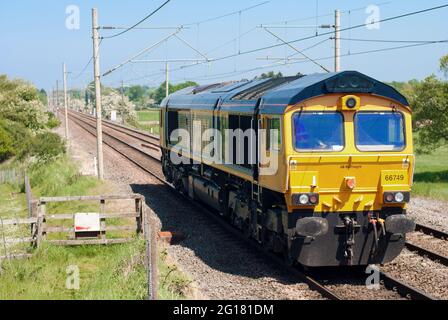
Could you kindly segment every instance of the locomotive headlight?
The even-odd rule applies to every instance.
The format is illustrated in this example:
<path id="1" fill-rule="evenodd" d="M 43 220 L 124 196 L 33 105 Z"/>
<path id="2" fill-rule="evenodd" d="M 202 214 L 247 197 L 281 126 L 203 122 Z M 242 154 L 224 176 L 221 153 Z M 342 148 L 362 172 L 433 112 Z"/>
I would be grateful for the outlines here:
<path id="1" fill-rule="evenodd" d="M 352 109 L 356 107 L 357 106 L 357 102 L 355 98 L 349 98 L 346 102 L 346 104 L 347 108 Z"/>
<path id="2" fill-rule="evenodd" d="M 402 203 L 404 200 L 404 194 L 400 192 L 396 193 L 394 197 L 395 201 L 395 202 L 400 203 Z"/>
<path id="3" fill-rule="evenodd" d="M 341 101 L 340 101 L 342 109 L 345 110 L 354 111 L 358 110 L 361 106 L 361 101 L 360 97 L 353 95 L 349 95 L 341 97 Z"/>
<path id="4" fill-rule="evenodd" d="M 302 205 L 305 205 L 309 203 L 309 196 L 305 194 L 301 194 L 303 195 L 300 195 L 299 199 L 299 203 Z"/>

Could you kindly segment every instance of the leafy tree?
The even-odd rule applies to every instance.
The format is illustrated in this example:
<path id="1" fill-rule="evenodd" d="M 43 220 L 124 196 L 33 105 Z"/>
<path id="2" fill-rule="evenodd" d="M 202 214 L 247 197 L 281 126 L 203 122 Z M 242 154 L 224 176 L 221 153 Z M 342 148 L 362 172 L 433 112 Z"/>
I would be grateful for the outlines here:
<path id="1" fill-rule="evenodd" d="M 48 97 L 46 91 L 43 89 L 41 89 L 38 93 L 39 100 L 41 101 L 43 105 L 47 105 L 48 103 Z"/>
<path id="2" fill-rule="evenodd" d="M 445 77 L 447 77 L 448 79 L 448 55 L 444 55 L 440 60 L 440 69 L 443 73 L 444 72 Z"/>
<path id="3" fill-rule="evenodd" d="M 143 86 L 137 85 L 136 86 L 132 86 L 126 89 L 125 93 L 129 98 L 130 101 L 137 103 L 142 103 L 147 93 L 147 91 Z"/>
<path id="4" fill-rule="evenodd" d="M 416 123 L 416 129 L 418 133 L 418 146 L 417 151 L 425 153 L 429 153 L 437 147 L 448 142 L 448 82 L 437 79 L 435 75 L 431 75 L 415 87 L 415 94 L 411 101 L 414 111 L 414 116 Z"/>
<path id="5" fill-rule="evenodd" d="M 24 124 L 26 127 L 36 131 L 44 128 L 48 119 L 45 111 L 45 107 L 39 97 L 39 91 L 29 83 L 19 80 L 10 80 L 4 75 L 0 77 L 0 105 L 1 117 L 20 123 Z"/>

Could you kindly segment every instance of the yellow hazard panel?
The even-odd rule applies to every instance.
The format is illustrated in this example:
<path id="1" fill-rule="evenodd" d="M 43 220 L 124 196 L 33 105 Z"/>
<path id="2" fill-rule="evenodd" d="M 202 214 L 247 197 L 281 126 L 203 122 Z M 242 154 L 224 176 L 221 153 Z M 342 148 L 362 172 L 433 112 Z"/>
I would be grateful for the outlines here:
<path id="1" fill-rule="evenodd" d="M 383 170 L 381 173 L 381 184 L 382 186 L 389 185 L 407 185 L 409 184 L 409 180 L 408 171 L 404 170 Z"/>

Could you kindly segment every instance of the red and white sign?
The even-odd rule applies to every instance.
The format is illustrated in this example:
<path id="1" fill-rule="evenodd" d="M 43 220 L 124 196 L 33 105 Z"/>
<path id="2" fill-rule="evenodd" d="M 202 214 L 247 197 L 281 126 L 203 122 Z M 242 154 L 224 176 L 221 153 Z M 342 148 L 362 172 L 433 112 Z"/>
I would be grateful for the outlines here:
<path id="1" fill-rule="evenodd" d="M 101 231 L 100 220 L 100 215 L 97 213 L 77 213 L 79 214 L 75 214 L 75 223 L 74 227 L 76 233 L 83 232 L 99 232 Z"/>

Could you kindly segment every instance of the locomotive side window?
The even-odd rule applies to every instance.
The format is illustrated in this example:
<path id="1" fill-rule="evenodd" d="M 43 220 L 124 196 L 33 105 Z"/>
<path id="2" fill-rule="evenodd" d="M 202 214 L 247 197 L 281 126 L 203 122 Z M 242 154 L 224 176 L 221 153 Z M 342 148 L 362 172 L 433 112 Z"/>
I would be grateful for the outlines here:
<path id="1" fill-rule="evenodd" d="M 355 115 L 354 125 L 355 123 L 355 133 L 356 147 L 361 151 L 400 151 L 404 149 L 405 145 L 404 122 L 403 115 L 398 112 L 360 112 Z"/>
<path id="2" fill-rule="evenodd" d="M 251 170 L 253 164 L 255 160 L 254 138 L 252 135 L 252 131 L 250 130 L 252 126 L 252 116 L 234 115 L 229 115 L 229 121 L 228 125 L 230 130 L 234 131 L 233 137 L 231 137 L 229 142 L 227 148 L 232 148 L 232 150 L 229 150 L 233 156 L 232 163 L 246 168 Z"/>
<path id="3" fill-rule="evenodd" d="M 300 112 L 293 115 L 293 135 L 295 149 L 301 151 L 342 151 L 345 145 L 344 138 L 344 131 L 343 124 L 344 120 L 342 114 L 338 112 Z"/>
<path id="4" fill-rule="evenodd" d="M 171 139 L 172 132 L 179 128 L 179 115 L 177 111 L 168 111 L 167 114 L 167 122 L 168 136 L 167 138 L 170 144 L 176 144 L 177 142 L 177 140 L 175 140 L 175 141 Z"/>
<path id="5" fill-rule="evenodd" d="M 268 118 L 267 121 L 267 127 L 266 125 L 267 130 L 266 135 L 267 133 L 266 142 L 266 149 L 269 151 L 280 151 L 282 148 L 282 138 L 281 121 L 280 117 L 275 117 L 271 118 Z M 275 131 L 277 136 L 277 143 L 273 143 L 275 142 L 270 140 L 275 137 L 270 135 L 272 131 Z"/>

